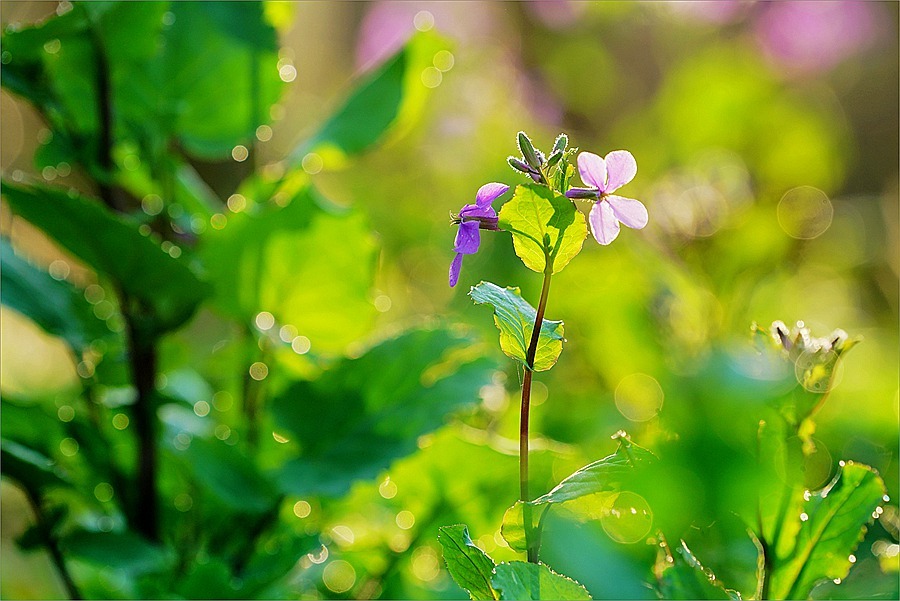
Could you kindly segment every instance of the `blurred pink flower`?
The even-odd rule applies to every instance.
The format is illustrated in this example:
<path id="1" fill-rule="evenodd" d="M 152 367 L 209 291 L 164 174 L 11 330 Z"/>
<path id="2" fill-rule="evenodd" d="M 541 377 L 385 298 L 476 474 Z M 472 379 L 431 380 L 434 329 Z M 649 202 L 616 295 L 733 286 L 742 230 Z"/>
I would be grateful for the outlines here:
<path id="1" fill-rule="evenodd" d="M 755 26 L 757 40 L 766 55 L 775 63 L 790 72 L 802 74 L 822 72 L 833 67 L 845 59 L 869 46 L 876 36 L 878 30 L 874 3 L 853 1 L 793 1 L 767 3 Z"/>
<path id="2" fill-rule="evenodd" d="M 526 2 L 525 6 L 532 14 L 537 19 L 551 29 L 563 29 L 575 24 L 584 12 L 587 7 L 587 3 L 570 0 L 539 0 L 541 1 Z"/>

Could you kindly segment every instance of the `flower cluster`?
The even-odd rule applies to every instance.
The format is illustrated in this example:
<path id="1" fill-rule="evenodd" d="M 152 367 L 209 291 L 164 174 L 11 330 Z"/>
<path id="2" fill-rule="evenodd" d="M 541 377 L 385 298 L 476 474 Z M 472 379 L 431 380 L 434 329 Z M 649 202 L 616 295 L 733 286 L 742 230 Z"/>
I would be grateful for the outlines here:
<path id="1" fill-rule="evenodd" d="M 581 152 L 577 158 L 577 169 L 586 187 L 568 187 L 568 158 L 575 150 L 567 151 L 568 139 L 563 133 L 556 140 L 549 156 L 536 149 L 524 131 L 518 133 L 517 143 L 522 157 L 510 157 L 506 160 L 513 169 L 527 176 L 537 184 L 547 186 L 573 200 L 589 200 L 594 202 L 589 214 L 591 232 L 599 244 L 608 245 L 618 236 L 621 224 L 634 229 L 641 229 L 647 225 L 649 218 L 647 210 L 640 201 L 612 194 L 631 181 L 637 173 L 637 164 L 632 154 L 625 150 L 612 151 L 604 157 L 588 152 Z M 452 215 L 452 223 L 459 226 L 454 247 L 455 256 L 450 266 L 449 283 L 452 288 L 459 280 L 463 255 L 476 253 L 480 245 L 480 229 L 499 231 L 498 216 L 491 203 L 509 190 L 508 184 L 490 183 L 479 188 L 474 204 L 466 204 L 457 215 Z"/>

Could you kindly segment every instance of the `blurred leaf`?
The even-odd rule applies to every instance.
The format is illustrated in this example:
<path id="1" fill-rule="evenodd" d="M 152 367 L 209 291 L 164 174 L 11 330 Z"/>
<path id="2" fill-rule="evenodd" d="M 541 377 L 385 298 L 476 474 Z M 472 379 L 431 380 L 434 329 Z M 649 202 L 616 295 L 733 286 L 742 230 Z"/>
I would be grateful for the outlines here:
<path id="1" fill-rule="evenodd" d="M 553 273 L 558 273 L 580 252 L 587 233 L 586 221 L 583 214 L 578 211 L 571 200 L 543 186 L 533 184 L 516 186 L 514 197 L 503 205 L 499 213 L 500 227 L 511 232 L 516 253 L 529 269 L 541 273 L 545 270 L 547 256 L 551 259 Z"/>
<path id="2" fill-rule="evenodd" d="M 3 290 L 2 303 L 29 317 L 48 333 L 63 338 L 77 355 L 95 340 L 110 336 L 111 332 L 104 322 L 95 317 L 90 306 L 79 291 L 68 282 L 55 280 L 47 273 L 33 266 L 17 255 L 6 237 L 0 240 L 0 259 L 2 266 L 0 273 L 0 286 Z"/>
<path id="3" fill-rule="evenodd" d="M 237 448 L 216 440 L 193 438 L 189 446 L 183 451 L 173 451 L 176 455 L 184 458 L 191 467 L 194 478 L 226 506 L 239 511 L 254 513 L 261 513 L 271 508 L 276 499 L 275 491 L 272 485 L 254 463 Z"/>
<path id="4" fill-rule="evenodd" d="M 468 592 L 473 601 L 498 599 L 498 593 L 491 587 L 491 581 L 495 565 L 492 559 L 473 543 L 464 524 L 439 527 L 438 541 L 443 548 L 443 556 L 448 569 L 455 582 L 462 588 Z"/>
<path id="5" fill-rule="evenodd" d="M 226 563 L 217 557 L 211 556 L 204 563 L 194 562 L 187 574 L 174 585 L 174 592 L 186 599 L 240 599 L 245 598 L 242 592 L 242 587 L 235 582 L 230 568 Z"/>
<path id="6" fill-rule="evenodd" d="M 56 466 L 55 462 L 46 456 L 19 443 L 3 438 L 0 442 L 0 467 L 3 475 L 18 482 L 32 495 L 40 494 L 43 490 L 50 487 L 68 485 L 63 475 Z"/>
<path id="7" fill-rule="evenodd" d="M 62 423 L 56 416 L 52 417 L 46 413 L 40 405 L 28 405 L 20 403 L 10 398 L 5 392 L 0 403 L 0 428 L 4 439 L 20 444 L 44 455 L 50 456 L 63 437 Z"/>
<path id="8" fill-rule="evenodd" d="M 167 567 L 167 554 L 163 549 L 150 543 L 135 533 L 129 531 L 121 532 L 107 532 L 78 531 L 65 537 L 62 542 L 63 549 L 68 556 L 90 563 L 106 567 L 113 570 L 136 574 L 162 570 Z"/>
<path id="9" fill-rule="evenodd" d="M 688 600 L 695 599 L 728 600 L 741 598 L 740 594 L 731 590 L 727 590 L 711 570 L 706 569 L 694 555 L 685 542 L 681 541 L 680 545 L 673 554 L 666 543 L 661 544 L 655 568 L 658 590 L 661 598 L 668 599 Z"/>
<path id="10" fill-rule="evenodd" d="M 340 164 L 344 158 L 361 153 L 377 143 L 391 126 L 395 126 L 394 135 L 399 135 L 416 120 L 424 107 L 425 100 L 430 91 L 422 82 L 422 71 L 432 66 L 435 53 L 447 47 L 446 42 L 435 33 L 420 33 L 413 36 L 401 50 L 375 71 L 368 75 L 359 83 L 346 101 L 322 127 L 312 139 L 306 142 L 292 154 L 291 160 L 298 164 L 308 152 L 315 152 L 323 156 L 326 165 L 334 163 Z"/>
<path id="11" fill-rule="evenodd" d="M 207 294 L 209 288 L 196 277 L 183 260 L 174 259 L 160 249 L 156 243 L 139 233 L 136 226 L 110 212 L 98 203 L 77 195 L 42 186 L 25 187 L 4 181 L 2 185 L 3 195 L 13 212 L 40 228 L 70 252 L 103 275 L 111 279 L 126 292 L 153 308 L 155 321 L 149 327 L 158 333 L 176 328 L 187 320 Z M 92 231 L 99 235 L 84 235 Z"/>
<path id="12" fill-rule="evenodd" d="M 845 578 L 853 563 L 850 558 L 862 539 L 877 507 L 881 505 L 886 491 L 882 480 L 872 468 L 864 465 L 847 462 L 829 486 L 817 493 L 810 495 L 801 510 L 808 519 L 796 518 L 800 523 L 793 550 L 787 557 L 778 557 L 771 578 L 771 598 L 807 598 L 811 591 L 819 582 Z"/>
<path id="13" fill-rule="evenodd" d="M 579 583 L 565 576 L 556 573 L 544 564 L 536 564 L 516 561 L 498 564 L 495 569 L 496 572 L 492 580 L 492 585 L 500 594 L 500 599 L 507 600 L 590 600 L 591 596 Z"/>
<path id="14" fill-rule="evenodd" d="M 230 216 L 228 225 L 220 231 L 210 231 L 203 241 L 201 251 L 216 290 L 216 301 L 227 313 L 249 324 L 261 310 L 271 312 L 279 325 L 291 324 L 310 340 L 314 351 L 337 352 L 369 331 L 376 312 L 369 297 L 374 275 L 376 244 L 362 212 L 337 208 L 326 201 L 311 187 L 303 186 L 287 207 L 261 210 L 259 214 L 242 213 Z"/>
<path id="15" fill-rule="evenodd" d="M 414 330 L 379 344 L 357 359 L 345 360 L 326 372 L 316 381 L 295 383 L 273 399 L 272 410 L 278 424 L 291 431 L 303 450 L 302 458 L 286 463 L 279 477 L 283 491 L 292 494 L 340 495 L 346 493 L 354 481 L 372 479 L 395 460 L 416 450 L 418 437 L 441 426 L 449 412 L 477 401 L 480 388 L 489 383 L 496 365 L 491 361 L 472 357 L 471 347 L 475 340 L 440 330 Z"/>
<path id="16" fill-rule="evenodd" d="M 517 501 L 514 505 L 507 509 L 503 517 L 501 528 L 501 535 L 511 549 L 521 552 L 526 552 L 527 550 L 524 513 L 525 503 L 521 501 Z M 540 510 L 532 513 L 532 529 L 538 529 L 540 518 Z"/>
<path id="17" fill-rule="evenodd" d="M 500 331 L 500 347 L 506 355 L 519 361 L 527 367 L 527 356 L 537 312 L 529 303 L 522 298 L 518 287 L 502 288 L 490 282 L 482 282 L 471 289 L 469 294 L 476 304 L 490 304 L 494 309 L 494 321 Z M 563 322 L 543 319 L 532 369 L 536 371 L 544 371 L 550 369 L 557 361 L 562 349 L 564 331 Z"/>
<path id="18" fill-rule="evenodd" d="M 556 487 L 546 494 L 532 501 L 535 505 L 566 502 L 588 495 L 613 490 L 637 468 L 650 464 L 656 460 L 656 456 L 648 450 L 632 442 L 628 437 L 618 437 L 619 445 L 615 453 L 583 467 L 561 481 Z"/>

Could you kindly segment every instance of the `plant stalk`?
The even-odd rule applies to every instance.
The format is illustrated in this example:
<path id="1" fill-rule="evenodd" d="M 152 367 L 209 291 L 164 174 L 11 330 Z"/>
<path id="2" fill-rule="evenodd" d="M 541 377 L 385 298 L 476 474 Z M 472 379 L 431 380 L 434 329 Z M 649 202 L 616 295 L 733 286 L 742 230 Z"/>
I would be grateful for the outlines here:
<path id="1" fill-rule="evenodd" d="M 526 355 L 526 365 L 523 379 L 520 420 L 520 443 L 519 447 L 520 467 L 520 499 L 524 504 L 523 513 L 527 552 L 527 560 L 532 563 L 538 563 L 539 547 L 538 533 L 534 531 L 532 519 L 533 508 L 529 503 L 531 499 L 529 488 L 529 429 L 530 401 L 533 373 L 533 367 L 542 324 L 549 293 L 552 271 L 552 263 L 547 256 L 540 301 L 537 310 L 531 338 Z"/>
<path id="2" fill-rule="evenodd" d="M 36 519 L 38 529 L 42 532 L 44 539 L 44 544 L 50 555 L 51 559 L 57 570 L 63 582 L 63 584 L 68 595 L 72 600 L 80 600 L 84 598 L 77 587 L 68 569 L 58 544 L 51 531 L 51 525 L 47 523 L 47 519 L 44 513 L 38 498 L 31 490 L 25 488 L 25 493 Z"/>

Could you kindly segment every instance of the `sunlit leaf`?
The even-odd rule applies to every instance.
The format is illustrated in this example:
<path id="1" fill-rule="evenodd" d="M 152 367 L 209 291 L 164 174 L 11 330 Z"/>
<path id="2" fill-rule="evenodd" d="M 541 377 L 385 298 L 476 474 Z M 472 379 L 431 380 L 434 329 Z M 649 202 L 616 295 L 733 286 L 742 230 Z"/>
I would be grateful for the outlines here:
<path id="1" fill-rule="evenodd" d="M 802 513 L 795 518 L 800 524 L 792 552 L 786 557 L 779 557 L 771 579 L 771 597 L 784 599 L 807 598 L 811 590 L 821 581 L 846 578 L 854 561 L 851 557 L 865 534 L 868 525 L 874 518 L 873 514 L 882 503 L 886 492 L 882 479 L 868 466 L 847 462 L 828 487 L 814 494 L 802 506 Z"/>
<path id="2" fill-rule="evenodd" d="M 526 301 L 521 296 L 519 288 L 502 288 L 490 282 L 482 282 L 471 289 L 469 294 L 476 304 L 490 304 L 494 309 L 495 323 L 500 331 L 500 347 L 506 355 L 517 360 L 527 367 L 527 355 L 537 311 Z M 564 331 L 563 322 L 544 319 L 541 327 L 532 369 L 536 371 L 544 371 L 550 369 L 556 362 L 562 350 Z"/>
<path id="3" fill-rule="evenodd" d="M 525 526 L 525 520 L 524 516 L 526 504 L 522 501 L 518 501 L 504 512 L 504 514 L 501 526 L 501 534 L 511 549 L 521 552 L 525 552 L 527 550 Z M 544 509 L 532 509 L 532 529 L 536 528 L 539 524 L 541 513 Z"/>
<path id="4" fill-rule="evenodd" d="M 453 410 L 477 402 L 479 389 L 490 382 L 496 364 L 465 351 L 475 342 L 470 338 L 456 336 L 445 330 L 415 330 L 379 344 L 357 359 L 346 359 L 312 382 L 296 382 L 272 400 L 272 409 L 277 422 L 292 433 L 303 450 L 302 456 L 286 465 L 278 477 L 286 493 L 336 495 L 344 494 L 355 481 L 373 478 L 394 460 L 416 450 L 418 437 L 439 427 Z"/>
<path id="5" fill-rule="evenodd" d="M 742 597 L 735 591 L 726 589 L 711 570 L 704 567 L 683 541 L 673 553 L 666 543 L 662 543 L 654 570 L 657 580 L 657 584 L 660 596 L 664 599 L 688 600 L 695 599 L 724 600 L 737 600 Z"/>
<path id="6" fill-rule="evenodd" d="M 563 269 L 581 250 L 587 231 L 584 215 L 576 209 L 572 201 L 546 187 L 532 184 L 517 186 L 513 198 L 503 205 L 499 213 L 500 227 L 511 232 L 516 253 L 528 268 L 537 272 L 544 272 L 546 265 L 546 257 L 551 257 L 552 273 L 556 273 Z"/>
<path id="7" fill-rule="evenodd" d="M 491 585 L 495 565 L 492 559 L 474 544 L 469 536 L 466 525 L 454 525 L 439 528 L 438 540 L 443 548 L 443 555 L 448 569 L 455 582 L 470 594 L 471 599 L 475 601 L 484 600 L 494 600 L 499 598 L 497 593 Z"/>
<path id="8" fill-rule="evenodd" d="M 16 255 L 6 237 L 0 240 L 0 255 L 2 262 L 0 273 L 0 285 L 2 289 L 2 303 L 27 316 L 47 332 L 64 339 L 77 354 L 94 341 L 110 336 L 111 332 L 104 322 L 97 318 L 82 293 L 65 281 L 57 281 L 47 273 L 35 267 Z"/>
<path id="9" fill-rule="evenodd" d="M 40 186 L 22 186 L 3 181 L 2 194 L 13 212 L 40 228 L 67 250 L 104 276 L 113 280 L 124 291 L 152 308 L 155 321 L 146 326 L 158 332 L 176 328 L 187 320 L 207 294 L 208 286 L 199 280 L 183 260 L 172 258 L 149 238 L 141 235 L 135 225 L 111 213 L 97 202 L 52 188 Z M 88 232 L 97 232 L 103 235 L 84 235 Z"/>
<path id="10" fill-rule="evenodd" d="M 492 585 L 500 594 L 500 599 L 507 600 L 590 600 L 591 596 L 583 586 L 568 577 L 558 574 L 545 565 L 521 562 L 500 563 L 495 567 L 496 572 L 492 580 Z"/>

